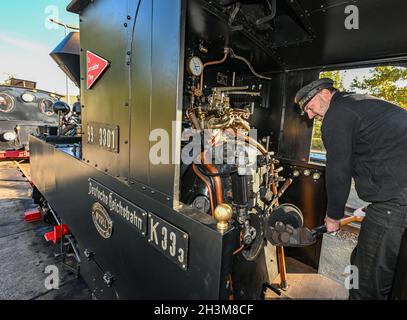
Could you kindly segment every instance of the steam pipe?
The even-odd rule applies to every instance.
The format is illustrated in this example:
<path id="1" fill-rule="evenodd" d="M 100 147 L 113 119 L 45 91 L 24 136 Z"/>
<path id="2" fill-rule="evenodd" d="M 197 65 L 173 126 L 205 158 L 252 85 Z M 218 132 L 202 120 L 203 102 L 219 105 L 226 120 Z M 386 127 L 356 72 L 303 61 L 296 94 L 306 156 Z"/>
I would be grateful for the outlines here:
<path id="1" fill-rule="evenodd" d="M 219 173 L 215 166 L 206 163 L 205 152 L 204 150 L 201 154 L 201 158 L 202 162 L 209 172 L 214 175 L 213 178 L 215 185 L 215 192 L 216 196 L 217 204 L 218 205 L 223 203 L 223 188 L 221 179 L 219 175 L 218 176 Z"/>
<path id="2" fill-rule="evenodd" d="M 264 147 L 259 143 L 250 137 L 242 134 L 238 132 L 234 135 L 243 138 L 245 141 L 254 146 L 265 156 L 268 156 L 268 152 L 265 147 Z"/>
<path id="3" fill-rule="evenodd" d="M 214 174 L 213 178 L 215 185 L 215 192 L 217 201 L 217 205 L 222 204 L 223 202 L 223 198 L 222 185 L 221 178 L 218 176 L 217 176 L 219 173 L 217 169 L 212 165 L 208 164 L 205 164 L 205 166 L 209 171 L 210 173 Z"/>
<path id="4" fill-rule="evenodd" d="M 196 116 L 194 111 L 192 109 L 189 113 L 188 111 L 188 116 L 190 119 L 192 123 L 196 130 L 198 130 L 200 133 L 202 130 L 202 129 Z"/>
<path id="5" fill-rule="evenodd" d="M 195 164 L 192 164 L 192 168 L 194 172 L 198 177 L 199 179 L 203 181 L 206 186 L 208 190 L 210 200 L 211 212 L 212 217 L 214 213 L 214 207 L 213 198 L 212 189 L 209 183 L 206 179 L 199 171 L 196 167 Z"/>
<path id="6" fill-rule="evenodd" d="M 229 49 L 230 53 L 232 59 L 233 58 L 244 62 L 249 68 L 253 75 L 254 75 L 259 78 L 267 80 L 273 80 L 269 77 L 266 77 L 261 75 L 256 72 L 249 61 L 245 58 L 241 56 L 235 54 L 231 48 Z"/>
<path id="7" fill-rule="evenodd" d="M 207 66 L 218 65 L 216 64 L 221 64 L 226 61 L 227 58 L 229 54 L 230 50 L 229 48 L 225 47 L 224 50 L 224 56 L 221 60 L 208 62 L 203 65 L 203 69 L 200 81 L 200 87 L 199 89 L 201 93 L 203 89 L 204 77 L 204 71 Z"/>

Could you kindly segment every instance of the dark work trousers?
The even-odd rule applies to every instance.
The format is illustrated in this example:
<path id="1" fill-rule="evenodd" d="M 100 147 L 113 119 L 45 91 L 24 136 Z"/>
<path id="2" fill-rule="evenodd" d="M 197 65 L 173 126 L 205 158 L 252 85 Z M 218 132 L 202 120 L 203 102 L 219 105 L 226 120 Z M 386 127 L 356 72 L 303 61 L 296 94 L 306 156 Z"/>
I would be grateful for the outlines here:
<path id="1" fill-rule="evenodd" d="M 401 206 L 397 204 L 388 202 L 375 203 L 368 206 L 365 219 L 362 223 L 357 245 L 352 253 L 351 260 L 351 264 L 358 267 L 359 277 L 359 289 L 354 288 L 350 290 L 349 299 L 354 300 L 366 299 L 371 300 L 381 300 L 388 299 L 391 291 L 399 251 L 402 237 L 407 227 L 407 206 Z"/>

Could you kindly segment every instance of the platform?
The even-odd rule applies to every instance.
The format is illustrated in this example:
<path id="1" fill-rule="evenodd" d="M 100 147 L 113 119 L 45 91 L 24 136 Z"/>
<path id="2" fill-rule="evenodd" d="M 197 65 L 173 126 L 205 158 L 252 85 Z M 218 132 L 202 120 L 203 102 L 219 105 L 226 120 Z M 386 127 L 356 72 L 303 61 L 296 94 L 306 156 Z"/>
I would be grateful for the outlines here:
<path id="1" fill-rule="evenodd" d="M 267 290 L 265 298 L 269 300 L 273 299 L 320 300 L 348 300 L 348 290 L 339 282 L 320 274 L 314 269 L 294 259 L 287 257 L 286 260 L 288 274 L 287 275 L 288 289 L 280 291 L 283 295 L 279 296 L 271 290 Z M 273 282 L 274 285 L 278 287 L 280 283 L 280 277 L 277 277 Z"/>
<path id="2" fill-rule="evenodd" d="M 312 273 L 288 273 L 287 278 L 289 286 L 287 290 L 283 291 L 281 296 L 279 296 L 275 293 L 269 290 L 266 295 L 266 299 L 292 299 L 299 300 L 303 299 L 308 300 L 348 300 L 348 291 L 339 283 L 320 274 Z M 278 277 L 272 284 L 278 285 L 280 281 Z"/>
<path id="3" fill-rule="evenodd" d="M 32 188 L 27 178 L 29 174 L 29 164 L 22 165 L 12 161 L 0 161 L 0 275 L 0 300 L 53 300 L 58 299 L 81 300 L 91 299 L 91 295 L 82 279 L 77 280 L 74 274 L 64 269 L 61 264 L 54 256 L 57 248 L 46 242 L 43 235 L 50 230 L 50 226 L 41 221 L 30 223 L 24 222 L 24 214 L 25 210 L 36 207 L 31 198 Z M 50 265 L 55 265 L 59 271 L 60 286 L 59 290 L 48 290 L 45 286 L 45 279 L 49 275 L 45 273 L 45 268 Z M 20 172 L 19 167 L 24 169 Z"/>

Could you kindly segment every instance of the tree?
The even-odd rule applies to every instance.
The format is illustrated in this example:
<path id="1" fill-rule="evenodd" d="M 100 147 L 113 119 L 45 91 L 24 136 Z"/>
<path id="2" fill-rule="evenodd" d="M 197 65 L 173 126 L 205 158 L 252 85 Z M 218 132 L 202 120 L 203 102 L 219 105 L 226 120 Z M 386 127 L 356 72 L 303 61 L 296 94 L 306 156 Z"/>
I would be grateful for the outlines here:
<path id="1" fill-rule="evenodd" d="M 329 78 L 333 80 L 334 82 L 334 87 L 341 91 L 345 90 L 344 89 L 344 87 L 342 75 L 340 71 L 325 71 L 320 73 L 320 78 Z"/>
<path id="2" fill-rule="evenodd" d="M 370 77 L 363 77 L 363 80 L 354 79 L 351 85 L 351 89 L 358 89 L 365 93 L 378 97 L 397 104 L 407 110 L 407 87 L 406 83 L 407 79 L 407 68 L 388 66 L 380 66 L 373 68 L 370 72 Z"/>
<path id="3" fill-rule="evenodd" d="M 362 81 L 357 78 L 354 79 L 350 86 L 350 90 L 355 90 L 378 97 L 397 104 L 407 110 L 407 68 L 390 66 L 378 66 L 370 70 L 369 77 L 363 77 Z M 311 151 L 325 152 L 321 137 L 321 122 L 316 120 L 314 121 L 314 129 L 311 147 Z M 342 91 L 344 90 L 343 77 L 343 73 L 340 71 L 327 71 L 321 72 L 320 77 L 322 78 L 326 77 L 332 79 L 336 88 Z"/>
<path id="4" fill-rule="evenodd" d="M 325 153 L 326 151 L 323 145 L 321 134 L 321 128 L 322 122 L 315 119 L 314 124 L 312 139 L 311 148 L 312 151 L 321 152 Z M 334 87 L 342 91 L 344 90 L 343 80 L 342 75 L 340 71 L 324 71 L 326 72 L 321 72 L 320 77 L 321 78 L 329 78 L 333 80 L 334 82 Z"/>

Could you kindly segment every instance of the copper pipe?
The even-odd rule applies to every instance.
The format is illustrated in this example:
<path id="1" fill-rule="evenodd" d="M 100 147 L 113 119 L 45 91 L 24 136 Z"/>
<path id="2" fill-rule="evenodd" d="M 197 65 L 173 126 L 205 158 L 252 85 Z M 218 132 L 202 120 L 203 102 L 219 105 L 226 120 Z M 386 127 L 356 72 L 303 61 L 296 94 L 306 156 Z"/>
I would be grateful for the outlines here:
<path id="1" fill-rule="evenodd" d="M 250 126 L 248 122 L 240 118 L 236 118 L 238 119 L 235 119 L 235 123 L 242 126 L 245 130 L 250 131 Z"/>
<path id="2" fill-rule="evenodd" d="M 293 182 L 293 179 L 289 178 L 291 179 L 287 179 L 283 186 L 281 188 L 278 192 L 275 199 L 274 199 L 270 205 L 272 207 L 277 204 L 278 204 L 278 201 L 287 189 Z"/>
<path id="3" fill-rule="evenodd" d="M 210 200 L 211 210 L 211 214 L 213 217 L 214 211 L 214 207 L 212 190 L 210 185 L 208 181 L 206 179 L 199 171 L 196 167 L 195 164 L 192 164 L 192 168 L 195 174 L 203 181 L 206 186 L 208 190 Z"/>
<path id="4" fill-rule="evenodd" d="M 289 180 L 288 178 L 282 187 L 279 191 L 278 193 L 278 197 L 281 197 L 287 189 L 293 182 L 293 179 L 289 178 Z"/>
<path id="5" fill-rule="evenodd" d="M 265 147 L 261 145 L 261 144 L 250 137 L 238 132 L 236 132 L 232 130 L 232 134 L 236 137 L 240 137 L 244 139 L 244 141 L 245 141 L 254 146 L 265 156 L 268 156 L 268 152 Z"/>
<path id="6" fill-rule="evenodd" d="M 251 137 L 240 134 L 237 135 L 241 136 L 240 135 L 244 137 L 245 141 L 254 146 L 260 151 L 263 155 L 268 156 L 268 152 L 265 148 L 264 146 L 263 146 L 258 142 L 251 138 Z"/>
<path id="7" fill-rule="evenodd" d="M 240 231 L 240 242 L 241 246 L 233 252 L 233 255 L 235 255 L 243 250 L 245 246 L 243 243 L 243 231 Z"/>
<path id="8" fill-rule="evenodd" d="M 215 185 L 215 194 L 216 192 L 217 205 L 223 203 L 223 190 L 221 178 L 218 176 L 214 176 L 213 178 Z M 212 215 L 213 217 L 214 211 L 214 207 L 212 190 L 211 187 L 204 176 L 201 174 L 195 166 L 195 164 L 193 164 L 193 170 L 198 177 L 206 184 L 210 197 Z M 219 174 L 218 170 L 214 166 L 210 164 L 206 164 L 205 154 L 205 150 L 201 154 L 201 160 L 202 162 L 212 175 L 213 174 Z"/>
<path id="9" fill-rule="evenodd" d="M 215 185 L 215 190 L 217 202 L 217 205 L 223 203 L 223 199 L 222 182 L 220 177 L 218 176 L 214 176 L 213 178 Z M 211 174 L 215 174 L 215 175 L 219 174 L 218 170 L 213 165 L 209 164 L 206 163 L 205 152 L 204 150 L 201 154 L 201 158 L 202 162 L 207 169 L 208 169 Z"/>
<path id="10" fill-rule="evenodd" d="M 274 180 L 271 184 L 271 190 L 274 196 L 276 196 L 278 192 L 277 189 L 277 187 L 275 182 Z"/>
<path id="11" fill-rule="evenodd" d="M 229 54 L 229 48 L 225 48 L 224 51 L 224 56 L 221 60 L 208 62 L 203 65 L 203 69 L 200 81 L 200 85 L 199 89 L 202 94 L 204 79 L 204 71 L 207 66 L 210 66 L 220 64 L 226 61 L 227 58 Z"/>
<path id="12" fill-rule="evenodd" d="M 240 252 L 244 249 L 244 245 L 241 245 L 241 247 L 234 251 L 233 254 L 234 255 L 235 255 Z"/>
<path id="13" fill-rule="evenodd" d="M 202 130 L 202 129 L 196 116 L 194 111 L 192 109 L 189 113 L 188 111 L 188 116 L 196 130 L 198 130 L 200 133 Z"/>
<path id="14" fill-rule="evenodd" d="M 228 127 L 233 123 L 233 119 L 229 117 L 226 117 L 225 119 L 221 119 L 224 121 L 219 123 L 213 124 L 212 125 L 211 120 L 213 123 L 213 119 L 217 120 L 216 119 L 218 118 L 212 117 L 214 118 L 210 118 L 207 122 L 207 125 L 208 129 L 222 129 L 226 127 Z"/>
<path id="15" fill-rule="evenodd" d="M 223 195 L 221 178 L 218 176 L 214 176 L 213 178 L 215 185 L 215 190 L 217 202 L 217 205 L 223 203 Z M 211 174 L 217 174 L 219 173 L 217 169 L 213 165 L 209 164 L 204 164 Z"/>
<path id="16" fill-rule="evenodd" d="M 287 281 L 286 264 L 284 250 L 285 249 L 281 246 L 277 246 L 278 264 L 280 276 L 280 281 L 281 279 L 280 285 L 283 290 L 286 290 L 288 287 Z"/>

